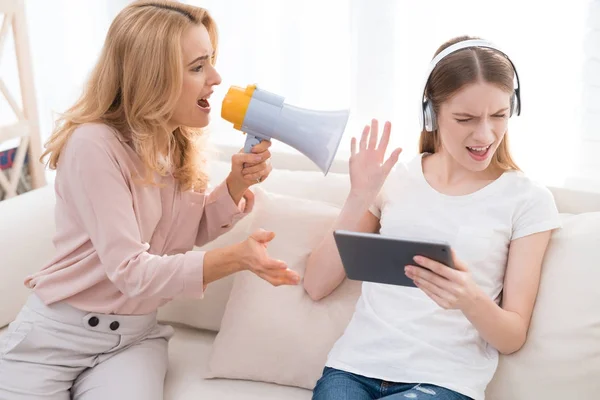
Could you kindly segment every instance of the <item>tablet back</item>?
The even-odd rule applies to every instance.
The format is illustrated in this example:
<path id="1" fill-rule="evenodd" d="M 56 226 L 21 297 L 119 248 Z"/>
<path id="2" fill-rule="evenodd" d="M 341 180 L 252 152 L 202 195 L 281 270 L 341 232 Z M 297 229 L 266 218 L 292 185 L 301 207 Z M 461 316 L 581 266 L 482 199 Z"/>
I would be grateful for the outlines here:
<path id="1" fill-rule="evenodd" d="M 334 237 L 347 277 L 353 280 L 372 282 L 387 284 L 415 287 L 413 281 L 405 275 L 404 269 L 405 265 L 416 265 L 413 256 L 420 255 L 437 261 L 453 268 L 450 246 L 446 243 L 438 242 L 414 241 L 389 237 L 371 233 L 362 233 L 339 230 L 334 232 Z"/>

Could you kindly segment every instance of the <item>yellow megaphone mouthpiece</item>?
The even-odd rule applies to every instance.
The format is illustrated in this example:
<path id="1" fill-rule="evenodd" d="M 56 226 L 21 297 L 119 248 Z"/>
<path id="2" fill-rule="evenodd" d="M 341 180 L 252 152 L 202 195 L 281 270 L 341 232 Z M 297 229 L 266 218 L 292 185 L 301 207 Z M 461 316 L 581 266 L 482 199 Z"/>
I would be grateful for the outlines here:
<path id="1" fill-rule="evenodd" d="M 232 123 L 235 129 L 242 130 L 242 125 L 249 105 L 256 86 L 257 85 L 248 85 L 246 89 L 236 86 L 231 86 L 226 95 L 222 103 L 221 116 L 224 119 Z"/>

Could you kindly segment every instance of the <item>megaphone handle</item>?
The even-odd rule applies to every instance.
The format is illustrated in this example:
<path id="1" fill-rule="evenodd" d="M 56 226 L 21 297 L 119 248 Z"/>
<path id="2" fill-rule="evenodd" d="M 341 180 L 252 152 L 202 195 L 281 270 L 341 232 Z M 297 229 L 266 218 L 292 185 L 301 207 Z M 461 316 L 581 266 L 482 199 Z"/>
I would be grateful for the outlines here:
<path id="1" fill-rule="evenodd" d="M 244 147 L 244 152 L 247 153 L 251 153 L 252 148 L 256 145 L 260 143 L 262 139 L 250 134 L 247 134 L 247 136 Z"/>

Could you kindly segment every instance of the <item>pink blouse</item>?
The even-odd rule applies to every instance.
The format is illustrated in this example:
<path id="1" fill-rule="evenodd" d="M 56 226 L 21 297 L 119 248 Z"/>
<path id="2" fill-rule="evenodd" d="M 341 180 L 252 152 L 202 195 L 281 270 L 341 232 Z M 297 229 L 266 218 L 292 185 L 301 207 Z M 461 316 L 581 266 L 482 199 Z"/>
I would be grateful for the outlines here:
<path id="1" fill-rule="evenodd" d="M 54 241 L 56 256 L 38 272 L 26 278 L 25 285 L 30 288 L 47 304 L 62 301 L 85 311 L 109 314 L 148 314 L 175 297 L 203 298 L 203 266 L 204 252 L 192 249 L 211 241 L 229 230 L 253 209 L 253 196 L 246 196 L 237 206 L 233 201 L 226 184 L 222 183 L 208 193 L 178 190 L 175 179 L 170 175 L 163 177 L 156 175 L 161 187 L 133 182 L 134 177 L 144 177 L 143 165 L 136 153 L 112 128 L 102 124 L 85 124 L 75 130 L 60 156 L 55 180 L 56 202 L 55 212 L 56 230 Z"/>

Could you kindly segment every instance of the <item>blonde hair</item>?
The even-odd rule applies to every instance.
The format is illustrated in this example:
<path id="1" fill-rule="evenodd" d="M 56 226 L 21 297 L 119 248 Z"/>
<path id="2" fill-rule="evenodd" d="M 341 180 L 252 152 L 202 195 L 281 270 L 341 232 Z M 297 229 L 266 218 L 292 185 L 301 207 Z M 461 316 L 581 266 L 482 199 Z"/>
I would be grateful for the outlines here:
<path id="1" fill-rule="evenodd" d="M 514 89 L 514 71 L 510 61 L 496 51 L 484 48 L 473 47 L 460 50 L 443 58 L 432 72 L 427 84 L 426 95 L 432 103 L 435 114 L 439 115 L 440 106 L 465 85 L 479 81 L 492 83 L 508 93 L 512 93 Z M 505 134 L 491 161 L 492 168 L 497 168 L 504 171 L 515 170 L 520 170 L 511 155 L 508 140 L 509 135 Z M 427 132 L 424 128 L 420 135 L 419 148 L 419 153 L 434 153 L 440 150 L 441 140 L 438 130 Z M 446 48 L 461 41 L 471 39 L 479 39 L 475 37 L 462 36 L 453 39 L 440 46 L 434 55 L 434 57 Z"/>
<path id="2" fill-rule="evenodd" d="M 181 91 L 183 70 L 181 40 L 183 33 L 190 27 L 202 24 L 208 31 L 215 53 L 211 62 L 215 63 L 217 46 L 217 31 L 214 21 L 205 9 L 171 1 L 157 0 L 133 2 L 119 13 L 110 26 L 101 55 L 80 98 L 58 119 L 55 130 L 47 142 L 41 160 L 49 155 L 48 165 L 52 169 L 56 169 L 61 152 L 73 131 L 83 123 L 104 123 L 119 131 L 125 140 L 129 142 L 145 164 L 147 172 L 145 183 L 153 183 L 153 171 L 163 175 L 168 168 L 161 161 L 161 151 L 169 150 L 167 157 L 172 166 L 174 175 L 183 190 L 194 189 L 205 190 L 208 184 L 208 177 L 205 171 L 205 160 L 202 130 L 182 126 L 172 132 L 167 128 Z"/>

